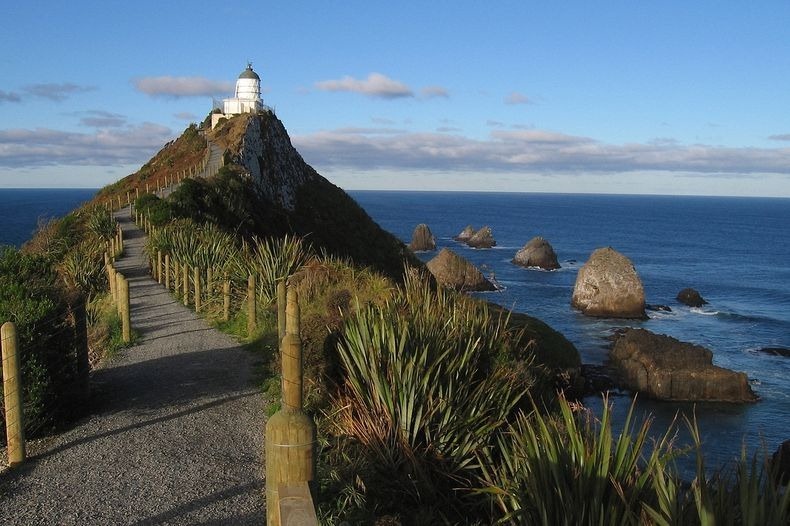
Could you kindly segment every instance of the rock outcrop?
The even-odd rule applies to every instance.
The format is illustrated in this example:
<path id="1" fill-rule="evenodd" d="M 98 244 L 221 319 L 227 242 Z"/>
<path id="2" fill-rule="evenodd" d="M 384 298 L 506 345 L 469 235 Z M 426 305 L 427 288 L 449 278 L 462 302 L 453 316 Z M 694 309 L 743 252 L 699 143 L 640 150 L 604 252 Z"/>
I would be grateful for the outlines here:
<path id="1" fill-rule="evenodd" d="M 490 248 L 496 245 L 496 242 L 493 236 L 491 228 L 487 226 L 485 226 L 475 232 L 473 236 L 466 241 L 466 244 L 474 248 Z"/>
<path id="2" fill-rule="evenodd" d="M 572 306 L 587 316 L 641 319 L 646 318 L 645 309 L 645 296 L 642 283 L 632 263 L 628 258 L 611 248 L 611 247 L 596 249 L 587 261 L 580 269 L 577 276 L 571 302 Z"/>
<path id="3" fill-rule="evenodd" d="M 655 334 L 643 329 L 626 329 L 617 338 L 610 352 L 611 363 L 618 371 L 625 388 L 643 393 L 653 398 L 671 401 L 709 401 L 742 403 L 756 401 L 757 397 L 752 391 L 745 373 L 733 371 L 712 365 L 712 352 L 704 347 L 683 342 L 667 336 Z"/>
<path id="4" fill-rule="evenodd" d="M 270 111 L 263 111 L 256 114 L 245 114 L 232 117 L 222 127 L 208 132 L 206 138 L 224 149 L 225 168 L 233 168 L 244 173 L 244 179 L 232 196 L 234 201 L 227 204 L 221 213 L 238 209 L 238 215 L 243 216 L 248 235 L 267 236 L 297 235 L 304 238 L 314 247 L 352 260 L 361 265 L 368 265 L 397 280 L 402 278 L 404 261 L 418 267 L 423 265 L 395 236 L 381 229 L 350 196 L 316 172 L 302 157 L 292 145 L 283 123 Z M 252 191 L 255 196 L 254 200 L 247 199 L 246 193 Z"/>
<path id="5" fill-rule="evenodd" d="M 516 254 L 512 263 L 525 267 L 535 267 L 547 270 L 555 270 L 560 268 L 555 251 L 549 242 L 542 237 L 538 236 L 533 238 L 521 249 Z"/>
<path id="6" fill-rule="evenodd" d="M 471 225 L 467 225 L 458 235 L 454 237 L 454 240 L 466 243 L 475 233 L 475 229 Z"/>
<path id="7" fill-rule="evenodd" d="M 461 291 L 493 291 L 497 288 L 488 280 L 483 275 L 473 264 L 449 249 L 445 248 L 440 251 L 438 255 L 432 259 L 427 263 L 427 267 L 437 281 L 441 285 Z"/>
<path id="8" fill-rule="evenodd" d="M 419 224 L 414 230 L 409 248 L 413 251 L 428 251 L 437 249 L 435 239 L 428 225 L 424 224 Z"/>
<path id="9" fill-rule="evenodd" d="M 686 305 L 690 307 L 700 307 L 708 303 L 700 294 L 698 291 L 692 288 L 685 288 L 679 292 L 677 296 L 677 300 Z"/>

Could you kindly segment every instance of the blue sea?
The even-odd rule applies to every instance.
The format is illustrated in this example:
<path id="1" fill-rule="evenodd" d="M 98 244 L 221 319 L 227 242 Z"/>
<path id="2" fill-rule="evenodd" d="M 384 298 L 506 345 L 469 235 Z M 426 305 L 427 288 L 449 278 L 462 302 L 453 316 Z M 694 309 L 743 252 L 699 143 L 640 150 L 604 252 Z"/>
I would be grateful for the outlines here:
<path id="1" fill-rule="evenodd" d="M 40 221 L 61 217 L 93 197 L 97 190 L 93 189 L 0 189 L 0 245 L 10 245 L 18 247 L 31 238 Z"/>
<path id="2" fill-rule="evenodd" d="M 542 319 L 575 343 L 585 363 L 600 364 L 607 358 L 606 337 L 616 327 L 638 326 L 711 348 L 715 364 L 746 372 L 762 401 L 750 405 L 698 404 L 695 411 L 703 437 L 708 465 L 719 466 L 738 456 L 744 443 L 750 451 L 762 446 L 771 451 L 790 436 L 786 423 L 790 410 L 790 359 L 756 353 L 760 347 L 790 347 L 790 203 L 789 199 L 489 193 L 393 192 L 354 191 L 350 193 L 383 228 L 407 243 L 416 224 L 428 223 L 440 247 L 449 247 L 494 275 L 504 291 L 480 294 L 486 299 Z M 648 303 L 670 305 L 672 312 L 649 312 L 650 320 L 639 322 L 585 318 L 569 306 L 577 271 L 594 249 L 609 245 L 631 258 L 644 284 Z M 0 244 L 21 245 L 33 233 L 40 218 L 59 217 L 93 196 L 94 190 L 0 190 Z M 509 263 L 516 251 L 537 234 L 551 241 L 563 268 L 552 272 L 524 269 Z M 451 240 L 467 225 L 492 227 L 498 246 L 489 250 L 473 250 Z M 695 406 L 639 400 L 638 412 L 653 414 L 655 430 L 665 428 L 679 410 L 690 416 Z M 698 310 L 685 307 L 675 300 L 678 290 L 693 286 L 711 303 Z M 611 402 L 620 421 L 631 403 L 629 397 L 612 397 Z M 592 408 L 600 408 L 601 401 L 594 397 L 584 400 Z M 420 253 L 421 259 L 429 260 L 435 253 Z"/>
<path id="3" fill-rule="evenodd" d="M 349 192 L 382 227 L 408 243 L 415 225 L 426 222 L 436 237 L 438 248 L 449 247 L 496 277 L 503 291 L 480 294 L 486 299 L 542 319 L 575 343 L 584 363 L 601 364 L 607 357 L 607 336 L 617 327 L 637 326 L 710 348 L 716 365 L 746 372 L 761 401 L 750 405 L 698 404 L 695 412 L 701 430 L 708 464 L 717 467 L 738 456 L 744 443 L 750 451 L 763 446 L 771 452 L 790 435 L 786 422 L 790 415 L 790 358 L 770 356 L 754 352 L 762 347 L 790 347 L 790 199 L 650 196 L 487 193 L 389 192 L 359 191 Z M 669 305 L 673 312 L 649 312 L 650 319 L 643 322 L 587 318 L 571 308 L 570 301 L 577 273 L 592 251 L 609 245 L 632 259 L 645 288 L 647 303 Z M 510 263 L 516 252 L 534 236 L 546 237 L 557 252 L 562 269 L 550 272 L 520 268 Z M 691 417 L 694 405 L 640 401 L 638 411 L 653 414 L 655 430 L 665 429 L 679 410 Z M 498 245 L 491 250 L 474 250 L 452 240 L 468 223 L 475 227 L 490 226 Z M 685 286 L 697 289 L 709 303 L 699 310 L 683 306 L 674 298 Z M 630 406 L 630 397 L 611 398 L 620 420 Z M 588 398 L 585 404 L 600 408 L 599 398 Z M 436 253 L 418 254 L 426 262 Z"/>

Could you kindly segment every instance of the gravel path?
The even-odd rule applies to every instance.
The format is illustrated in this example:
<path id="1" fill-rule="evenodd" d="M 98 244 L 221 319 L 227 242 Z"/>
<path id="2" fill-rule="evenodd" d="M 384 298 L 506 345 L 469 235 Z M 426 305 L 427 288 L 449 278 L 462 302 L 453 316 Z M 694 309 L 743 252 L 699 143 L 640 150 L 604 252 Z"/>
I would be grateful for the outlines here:
<path id="1" fill-rule="evenodd" d="M 180 304 L 148 276 L 146 261 L 142 251 L 144 236 L 128 218 L 128 209 L 118 216 L 124 229 L 126 255 L 115 265 L 130 281 L 132 327 L 141 334 L 138 344 L 92 374 L 92 415 L 61 435 L 31 446 L 31 459 L 20 468 L 0 474 L 0 525 L 66 524 L 264 524 L 263 435 L 265 420 L 262 395 L 251 383 L 256 358 Z"/>

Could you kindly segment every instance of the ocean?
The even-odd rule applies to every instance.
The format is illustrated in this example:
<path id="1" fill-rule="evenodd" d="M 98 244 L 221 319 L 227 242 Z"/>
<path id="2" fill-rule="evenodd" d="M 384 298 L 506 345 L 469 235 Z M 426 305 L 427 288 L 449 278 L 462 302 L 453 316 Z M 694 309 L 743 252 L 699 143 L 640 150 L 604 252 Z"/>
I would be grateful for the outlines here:
<path id="1" fill-rule="evenodd" d="M 653 415 L 655 432 L 666 428 L 679 410 L 698 419 L 708 466 L 720 466 L 739 456 L 743 444 L 751 451 L 763 447 L 771 453 L 790 435 L 785 423 L 790 413 L 790 358 L 765 355 L 755 351 L 765 347 L 790 347 L 790 199 L 503 193 L 396 192 L 358 191 L 350 193 L 382 227 L 408 243 L 415 225 L 426 222 L 437 239 L 437 248 L 449 247 L 495 277 L 503 291 L 478 294 L 486 299 L 543 320 L 575 343 L 584 363 L 602 364 L 608 353 L 606 337 L 617 327 L 636 326 L 712 349 L 715 364 L 746 373 L 761 400 L 754 404 L 681 404 L 639 400 L 638 413 Z M 647 322 L 588 318 L 571 308 L 570 302 L 577 272 L 595 248 L 611 246 L 631 259 L 643 283 L 648 303 L 668 305 L 673 312 L 650 312 Z M 553 272 L 525 269 L 510 263 L 517 250 L 538 234 L 550 241 L 563 268 Z M 494 249 L 474 250 L 451 239 L 470 223 L 474 227 L 491 226 L 497 245 Z M 677 293 L 686 286 L 697 289 L 710 304 L 696 310 L 676 302 Z M 610 398 L 620 422 L 632 401 L 629 397 Z M 586 398 L 585 404 L 600 409 L 599 397 Z M 430 252 L 418 254 L 425 262 L 436 254 Z M 689 440 L 686 433 L 681 432 L 679 441 Z"/>
<path id="2" fill-rule="evenodd" d="M 96 189 L 0 189 L 0 245 L 10 245 L 19 247 L 33 235 L 40 221 L 63 216 L 81 204 L 91 199 L 97 191 Z"/>
<path id="3" fill-rule="evenodd" d="M 577 347 L 585 363 L 600 364 L 607 358 L 606 337 L 617 327 L 637 326 L 711 348 L 715 364 L 747 373 L 760 402 L 745 405 L 661 403 L 640 398 L 637 412 L 653 415 L 656 432 L 666 427 L 679 411 L 689 415 L 695 413 L 702 433 L 708 466 L 720 466 L 739 456 L 743 444 L 751 451 L 762 446 L 770 452 L 790 436 L 784 424 L 790 412 L 790 359 L 756 353 L 761 347 L 790 347 L 790 199 L 544 194 L 354 191 L 350 193 L 382 227 L 408 243 L 415 225 L 427 222 L 436 237 L 439 248 L 450 247 L 489 273 L 493 272 L 504 290 L 479 294 L 486 299 L 542 319 L 569 338 Z M 669 305 L 673 312 L 649 312 L 649 321 L 628 321 L 587 318 L 571 308 L 570 300 L 577 271 L 595 248 L 611 246 L 631 259 L 644 284 L 648 303 Z M 40 218 L 59 217 L 93 196 L 96 190 L 0 190 L 0 244 L 20 245 L 31 236 Z M 557 252 L 562 268 L 552 272 L 524 269 L 509 263 L 516 251 L 537 234 L 546 238 Z M 451 239 L 467 225 L 491 227 L 498 246 L 488 250 L 473 250 Z M 686 308 L 674 299 L 679 290 L 693 286 L 711 303 L 699 309 Z M 620 422 L 630 404 L 630 397 L 612 397 L 610 401 Z M 584 403 L 600 409 L 600 398 L 590 397 Z M 419 253 L 426 262 L 436 253 Z M 680 442 L 688 438 L 681 432 Z"/>

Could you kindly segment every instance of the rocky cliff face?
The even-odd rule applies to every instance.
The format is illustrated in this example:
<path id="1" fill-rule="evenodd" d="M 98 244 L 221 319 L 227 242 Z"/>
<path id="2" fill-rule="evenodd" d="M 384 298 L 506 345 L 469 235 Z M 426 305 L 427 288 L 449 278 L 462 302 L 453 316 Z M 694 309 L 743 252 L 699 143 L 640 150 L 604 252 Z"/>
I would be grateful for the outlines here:
<path id="1" fill-rule="evenodd" d="M 315 247 L 343 257 L 349 257 L 359 264 L 371 266 L 397 280 L 402 276 L 404 262 L 417 267 L 423 264 L 394 236 L 380 228 L 358 204 L 341 189 L 332 184 L 307 164 L 292 144 L 283 123 L 270 111 L 254 115 L 238 115 L 211 133 L 208 138 L 225 149 L 226 164 L 235 164 L 248 173 L 258 199 L 255 214 L 261 227 L 260 232 L 267 235 L 295 234 L 303 237 Z"/>
<path id="2" fill-rule="evenodd" d="M 232 153 L 231 160 L 245 167 L 253 177 L 256 190 L 260 195 L 283 209 L 291 211 L 295 209 L 298 190 L 304 184 L 317 181 L 321 176 L 305 162 L 299 153 L 292 145 L 287 132 L 281 121 L 269 112 L 249 119 L 237 151 Z"/>

